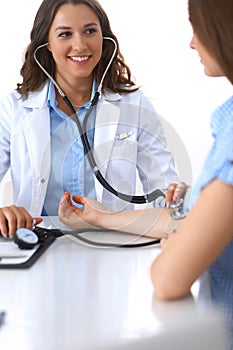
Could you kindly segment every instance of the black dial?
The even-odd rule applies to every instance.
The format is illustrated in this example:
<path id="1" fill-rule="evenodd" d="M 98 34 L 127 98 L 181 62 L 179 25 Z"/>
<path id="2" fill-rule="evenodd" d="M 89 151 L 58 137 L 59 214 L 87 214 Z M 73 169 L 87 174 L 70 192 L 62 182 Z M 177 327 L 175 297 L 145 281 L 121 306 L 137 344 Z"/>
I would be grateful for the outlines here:
<path id="1" fill-rule="evenodd" d="M 33 249 L 35 246 L 39 241 L 38 237 L 33 231 L 26 228 L 18 228 L 16 232 L 14 238 L 14 242 L 18 245 L 20 249 Z"/>

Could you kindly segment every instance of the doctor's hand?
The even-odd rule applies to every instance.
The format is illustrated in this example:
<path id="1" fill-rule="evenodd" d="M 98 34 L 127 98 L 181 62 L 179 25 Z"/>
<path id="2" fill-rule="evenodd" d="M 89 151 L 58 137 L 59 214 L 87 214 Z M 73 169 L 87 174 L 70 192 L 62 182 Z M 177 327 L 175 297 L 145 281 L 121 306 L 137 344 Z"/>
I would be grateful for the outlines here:
<path id="1" fill-rule="evenodd" d="M 63 196 L 61 199 L 58 212 L 59 218 L 63 223 L 69 227 L 74 230 L 84 228 L 93 227 L 99 227 L 100 218 L 102 214 L 110 212 L 106 207 L 99 202 L 93 199 L 77 195 L 72 195 L 73 204 L 69 192 L 65 191 Z M 78 206 L 74 205 L 75 202 Z"/>
<path id="2" fill-rule="evenodd" d="M 184 198 L 187 191 L 190 186 L 189 186 L 184 182 L 181 182 L 177 183 L 172 183 L 170 184 L 166 193 L 166 202 L 167 206 L 170 202 L 177 202 L 182 198 Z"/>
<path id="3" fill-rule="evenodd" d="M 14 205 L 4 207 L 0 208 L 0 231 L 3 237 L 7 238 L 8 237 L 12 238 L 14 235 L 17 229 L 22 227 L 25 228 L 32 229 L 33 225 L 38 224 L 42 221 L 42 219 L 37 217 L 38 218 L 32 218 L 32 216 L 27 212 L 25 208 L 21 207 L 18 207 Z"/>

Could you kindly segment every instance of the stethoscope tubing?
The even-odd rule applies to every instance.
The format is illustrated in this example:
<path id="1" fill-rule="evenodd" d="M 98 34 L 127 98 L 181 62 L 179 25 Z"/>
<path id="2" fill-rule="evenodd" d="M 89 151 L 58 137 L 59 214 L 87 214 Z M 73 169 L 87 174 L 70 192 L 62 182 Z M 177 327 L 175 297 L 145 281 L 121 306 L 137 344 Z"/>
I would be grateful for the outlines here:
<path id="1" fill-rule="evenodd" d="M 66 231 L 58 229 L 48 229 L 37 226 L 34 226 L 33 232 L 37 234 L 40 242 L 42 242 L 48 237 L 54 237 L 58 238 L 62 236 L 71 236 L 77 240 L 92 246 L 100 247 L 105 248 L 138 248 L 147 247 L 152 245 L 156 245 L 160 243 L 160 238 L 152 239 L 148 237 L 148 241 L 144 242 L 134 243 L 115 243 L 101 242 L 90 240 L 82 235 L 85 233 L 93 232 L 98 233 L 114 233 L 119 234 L 121 231 L 93 228 L 86 229 L 82 229 L 75 231 Z"/>
<path id="2" fill-rule="evenodd" d="M 117 46 L 115 40 L 109 37 L 104 37 L 103 39 L 111 40 L 114 44 L 115 48 L 108 65 L 102 77 L 99 87 L 92 100 L 89 108 L 87 111 L 82 126 L 77 115 L 77 113 L 68 97 L 66 96 L 57 83 L 53 78 L 45 69 L 38 60 L 36 56 L 37 51 L 41 48 L 49 44 L 47 43 L 43 44 L 37 47 L 34 53 L 34 58 L 39 67 L 41 68 L 44 73 L 53 83 L 57 89 L 59 93 L 75 118 L 75 121 L 79 131 L 82 143 L 83 143 L 84 151 L 87 157 L 92 170 L 95 176 L 102 186 L 110 192 L 119 198 L 127 202 L 137 204 L 142 204 L 149 203 L 155 200 L 160 197 L 165 198 L 165 194 L 159 189 L 156 189 L 150 193 L 145 195 L 130 195 L 120 192 L 116 190 L 105 180 L 100 171 L 95 161 L 88 139 L 86 131 L 86 124 L 89 117 L 95 105 L 97 105 L 101 92 L 103 80 L 113 60 L 116 53 Z"/>

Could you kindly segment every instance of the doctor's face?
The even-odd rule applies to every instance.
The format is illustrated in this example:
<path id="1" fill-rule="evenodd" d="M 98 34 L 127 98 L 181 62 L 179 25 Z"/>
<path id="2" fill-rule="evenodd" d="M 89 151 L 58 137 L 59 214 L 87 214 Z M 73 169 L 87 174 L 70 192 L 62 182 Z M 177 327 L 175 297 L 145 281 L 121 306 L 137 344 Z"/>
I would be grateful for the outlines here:
<path id="1" fill-rule="evenodd" d="M 57 80 L 58 84 L 64 82 L 71 83 L 80 79 L 89 81 L 93 79 L 93 71 L 100 59 L 102 54 L 102 43 L 103 41 L 101 27 L 98 16 L 87 6 L 83 4 L 79 4 L 75 5 L 71 4 L 65 4 L 60 7 L 52 23 L 48 37 L 48 48 L 51 52 L 55 63 L 55 79 Z"/>
<path id="2" fill-rule="evenodd" d="M 200 41 L 197 35 L 194 32 L 192 39 L 190 43 L 190 47 L 198 52 L 201 62 L 204 66 L 204 71 L 207 76 L 216 77 L 224 76 L 224 73 L 215 58 L 209 53 L 205 47 Z"/>

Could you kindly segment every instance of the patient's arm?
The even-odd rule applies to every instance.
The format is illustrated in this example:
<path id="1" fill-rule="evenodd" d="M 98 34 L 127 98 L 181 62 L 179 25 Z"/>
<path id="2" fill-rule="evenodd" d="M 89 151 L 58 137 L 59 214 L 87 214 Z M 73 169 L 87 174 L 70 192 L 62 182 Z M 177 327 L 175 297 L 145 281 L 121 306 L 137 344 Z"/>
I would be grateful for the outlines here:
<path id="1" fill-rule="evenodd" d="M 61 200 L 59 208 L 59 217 L 62 222 L 73 229 L 77 229 L 84 224 L 107 229 L 112 229 L 139 235 L 146 235 L 146 236 L 159 238 L 166 237 L 168 233 L 170 233 L 179 225 L 180 221 L 172 220 L 170 216 L 171 209 L 163 208 L 152 208 L 141 210 L 111 212 L 100 203 L 92 199 L 75 195 L 72 197 L 75 202 L 82 206 L 82 208 L 76 206 L 71 203 L 69 193 L 66 192 Z"/>

